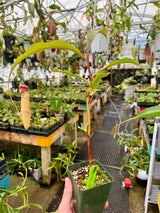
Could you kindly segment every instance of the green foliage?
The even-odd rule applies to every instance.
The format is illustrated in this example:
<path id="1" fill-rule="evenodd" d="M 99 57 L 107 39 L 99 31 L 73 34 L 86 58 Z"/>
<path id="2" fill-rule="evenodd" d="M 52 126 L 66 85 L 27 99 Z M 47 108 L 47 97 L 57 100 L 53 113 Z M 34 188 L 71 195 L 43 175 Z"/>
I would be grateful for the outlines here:
<path id="1" fill-rule="evenodd" d="M 124 146 L 125 145 L 127 146 L 128 152 L 132 152 L 134 149 L 134 148 L 138 147 L 139 148 L 143 148 L 142 144 L 141 146 L 141 140 L 144 138 L 141 136 L 137 136 L 136 137 L 135 132 L 139 130 L 138 129 L 135 129 L 132 131 L 131 132 L 126 130 L 124 131 L 119 132 L 118 135 L 117 145 L 120 147 Z"/>
<path id="2" fill-rule="evenodd" d="M 132 47 L 132 55 L 134 59 L 135 59 L 138 53 L 138 48 Z"/>
<path id="3" fill-rule="evenodd" d="M 92 90 L 95 91 L 98 87 L 102 78 L 106 77 L 111 73 L 101 73 L 97 74 L 93 79 L 92 84 Z"/>
<path id="4" fill-rule="evenodd" d="M 152 117 L 156 117 L 160 116 L 160 106 L 158 105 L 159 106 L 155 106 L 147 108 L 138 114 L 135 118 L 135 119 L 138 118 L 143 118 Z"/>
<path id="5" fill-rule="evenodd" d="M 98 167 L 98 165 L 92 165 L 90 169 L 89 176 L 88 178 L 86 190 L 93 188 L 96 175 Z"/>
<path id="6" fill-rule="evenodd" d="M 31 152 L 30 152 L 25 149 L 23 150 L 17 149 L 17 150 L 6 157 L 8 162 L 8 164 L 7 168 L 11 173 L 12 174 L 13 174 L 21 168 L 22 164 L 23 162 L 23 164 L 26 168 L 34 166 L 32 167 L 36 168 L 34 169 L 41 168 L 41 161 L 39 156 L 38 155 L 32 156 L 31 157 Z"/>
<path id="7" fill-rule="evenodd" d="M 58 98 L 52 97 L 51 100 L 51 106 L 54 111 L 56 111 L 60 110 L 61 107 L 63 102 L 62 98 Z"/>
<path id="8" fill-rule="evenodd" d="M 156 7 L 160 8 L 160 3 L 158 2 L 153 2 L 153 3 Z"/>
<path id="9" fill-rule="evenodd" d="M 66 126 L 66 131 L 69 133 L 71 133 L 72 129 L 73 131 L 74 124 L 70 123 L 67 123 Z"/>
<path id="10" fill-rule="evenodd" d="M 115 85 L 114 88 L 117 93 L 120 94 L 123 92 L 124 92 L 123 87 L 121 84 L 119 85 Z"/>
<path id="11" fill-rule="evenodd" d="M 2 188 L 1 187 L 2 193 L 0 193 L 0 212 L 9 213 L 19 213 L 23 211 L 23 210 L 32 207 L 30 206 L 34 206 L 38 208 L 43 212 L 42 206 L 38 205 L 40 204 L 30 203 L 28 201 L 28 189 L 26 181 L 27 181 L 27 169 L 26 165 L 22 162 L 20 158 L 18 159 L 14 159 L 14 161 L 16 161 L 19 166 L 20 167 L 24 169 L 25 173 L 24 177 L 22 173 L 20 173 L 22 180 L 22 182 L 20 183 L 12 189 L 8 189 Z M 13 206 L 9 204 L 9 199 L 13 197 L 18 197 L 23 203 L 21 206 L 17 207 L 11 207 Z"/>
<path id="12" fill-rule="evenodd" d="M 134 176 L 138 173 L 138 169 L 143 170 L 145 170 L 148 175 L 149 170 L 150 156 L 148 152 L 144 149 L 138 150 L 134 149 L 130 155 L 125 157 L 121 162 L 123 162 L 126 158 L 126 161 L 124 165 L 122 166 L 120 170 L 120 174 L 121 174 L 123 169 L 125 168 L 125 169 L 131 176 L 136 177 Z"/>
<path id="13" fill-rule="evenodd" d="M 68 173 L 68 167 L 69 165 L 74 163 L 74 160 L 76 156 L 77 151 L 76 142 L 75 140 L 72 144 L 66 145 L 64 146 L 62 150 L 65 153 L 58 153 L 58 156 L 52 159 L 51 166 L 46 170 L 53 170 L 53 172 L 55 172 L 57 176 L 57 182 L 58 182 L 63 179 L 62 178 L 66 177 L 66 176 Z"/>
<path id="14" fill-rule="evenodd" d="M 149 133 L 152 134 L 153 134 L 154 130 L 154 126 L 152 125 L 147 125 Z"/>
<path id="15" fill-rule="evenodd" d="M 151 40 L 155 40 L 156 36 L 156 26 L 157 25 L 153 24 L 150 29 L 148 35 L 153 39 Z"/>
<path id="16" fill-rule="evenodd" d="M 30 2 L 28 2 L 28 9 L 33 18 L 35 17 L 35 15 L 34 4 Z"/>
<path id="17" fill-rule="evenodd" d="M 12 72 L 16 66 L 18 64 L 22 61 L 27 57 L 32 54 L 36 54 L 36 53 L 44 51 L 45 49 L 56 48 L 67 49 L 72 51 L 76 53 L 81 56 L 84 60 L 87 60 L 85 56 L 76 48 L 70 44 L 66 42 L 57 40 L 56 41 L 52 41 L 47 43 L 43 42 L 38 42 L 30 46 L 26 52 L 18 57 L 12 67 L 11 70 L 9 77 L 8 81 L 9 79 L 10 81 L 10 77 L 12 73 Z"/>
<path id="18" fill-rule="evenodd" d="M 90 85 L 90 84 L 87 80 L 83 78 L 79 75 L 77 74 L 73 74 L 71 71 L 67 70 L 63 71 L 59 70 L 56 68 L 55 67 L 52 71 L 52 72 L 56 72 L 63 73 L 72 77 L 75 77 L 80 79 L 85 82 L 89 87 Z"/>
<path id="19" fill-rule="evenodd" d="M 55 4 L 53 4 L 49 6 L 50 9 L 55 10 L 56 9 L 57 10 L 61 10 L 61 7 Z"/>
<path id="20" fill-rule="evenodd" d="M 131 18 L 127 13 L 127 9 L 132 6 L 132 7 L 136 7 L 138 10 L 138 6 L 135 4 L 135 0 L 133 0 L 129 2 L 128 1 L 124 1 L 124 6 L 121 6 L 123 7 L 117 5 L 116 3 L 115 7 L 116 6 L 113 15 L 114 13 L 114 27 L 118 27 L 117 28 L 122 30 L 124 33 L 127 27 L 127 31 L 130 32 L 131 24 Z"/>
<path id="21" fill-rule="evenodd" d="M 124 58 L 110 62 L 108 65 L 106 65 L 95 73 L 93 76 L 94 77 L 95 76 L 102 71 L 107 69 L 111 69 L 113 66 L 125 63 L 132 63 L 138 66 L 139 66 L 139 62 L 137 60 L 126 57 Z"/>
<path id="22" fill-rule="evenodd" d="M 9 36 L 13 35 L 6 30 L 3 30 L 2 34 L 4 38 L 4 36 Z"/>

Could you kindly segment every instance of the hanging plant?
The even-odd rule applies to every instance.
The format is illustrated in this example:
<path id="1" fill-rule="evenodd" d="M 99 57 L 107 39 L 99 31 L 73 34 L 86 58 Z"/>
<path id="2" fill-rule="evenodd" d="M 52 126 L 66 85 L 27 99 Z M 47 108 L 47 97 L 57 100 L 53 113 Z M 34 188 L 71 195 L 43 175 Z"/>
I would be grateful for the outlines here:
<path id="1" fill-rule="evenodd" d="M 49 27 L 47 33 L 48 36 L 53 36 L 56 32 L 57 29 L 56 24 L 53 20 L 50 20 L 49 25 Z"/>
<path id="2" fill-rule="evenodd" d="M 146 62 L 150 63 L 149 62 L 151 53 L 150 48 L 150 47 L 149 43 L 147 43 L 145 49 L 145 56 Z"/>

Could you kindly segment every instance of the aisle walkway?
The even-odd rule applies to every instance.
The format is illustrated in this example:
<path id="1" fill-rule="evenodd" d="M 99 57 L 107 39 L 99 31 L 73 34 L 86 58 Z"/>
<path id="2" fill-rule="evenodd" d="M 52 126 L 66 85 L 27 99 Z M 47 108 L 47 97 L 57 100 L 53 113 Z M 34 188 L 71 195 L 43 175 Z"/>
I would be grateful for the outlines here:
<path id="1" fill-rule="evenodd" d="M 124 155 L 124 149 L 121 149 L 120 155 L 118 152 L 118 148 L 116 143 L 117 139 L 114 139 L 112 133 L 112 129 L 119 121 L 120 116 L 122 121 L 129 117 L 130 110 L 127 104 L 119 98 L 115 98 L 111 97 L 112 101 L 107 103 L 103 109 L 105 111 L 105 115 L 97 131 L 92 135 L 91 140 L 92 158 L 99 160 L 102 164 L 114 178 L 114 182 L 108 199 L 109 203 L 109 208 L 103 212 L 112 213 L 129 213 L 129 194 L 128 190 L 122 187 L 122 182 L 127 175 L 127 174 L 120 175 L 119 172 L 120 166 L 120 162 Z M 87 143 L 85 143 L 80 149 L 76 159 L 78 161 L 88 160 L 87 149 Z M 120 130 L 124 129 L 123 124 L 120 129 Z M 127 129 L 132 127 L 127 126 Z"/>

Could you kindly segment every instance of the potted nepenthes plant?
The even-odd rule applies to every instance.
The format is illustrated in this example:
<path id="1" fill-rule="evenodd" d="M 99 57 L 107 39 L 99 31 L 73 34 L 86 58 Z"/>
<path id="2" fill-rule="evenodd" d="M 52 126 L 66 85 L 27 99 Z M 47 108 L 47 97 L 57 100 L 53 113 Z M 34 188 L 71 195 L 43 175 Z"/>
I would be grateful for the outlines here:
<path id="1" fill-rule="evenodd" d="M 91 149 L 90 134 L 91 130 L 90 113 L 90 103 L 101 80 L 103 78 L 109 75 L 109 71 L 107 72 L 103 70 L 109 70 L 112 66 L 117 65 L 123 63 L 133 63 L 139 66 L 139 64 L 136 60 L 128 58 L 124 58 L 110 63 L 99 70 L 92 76 L 91 74 L 89 62 L 89 51 L 92 39 L 95 35 L 90 32 L 88 37 L 87 58 L 76 48 L 70 44 L 63 41 L 55 40 L 57 41 L 52 41 L 47 43 L 43 42 L 39 42 L 34 44 L 22 55 L 17 58 L 16 61 L 12 67 L 11 70 L 8 81 L 9 82 L 12 73 L 17 64 L 23 60 L 30 55 L 33 54 L 44 51 L 46 49 L 54 48 L 58 48 L 70 50 L 76 53 L 86 61 L 89 73 L 89 80 L 84 79 L 79 74 L 75 74 L 68 70 L 61 71 L 56 68 L 54 68 L 53 72 L 60 72 L 69 76 L 78 78 L 81 80 L 88 86 L 86 90 L 86 100 L 88 119 L 88 124 L 86 128 L 87 132 L 88 153 L 89 161 L 78 164 L 73 164 L 73 166 L 69 166 L 69 176 L 73 182 L 73 186 L 74 196 L 77 201 L 76 204 L 76 208 L 78 213 L 86 212 L 88 213 L 90 212 L 95 213 L 102 212 L 110 190 L 113 181 L 113 177 L 106 171 L 98 161 L 92 161 Z M 89 176 L 88 180 L 83 181 L 88 183 L 86 187 L 79 188 L 73 176 L 74 171 L 81 170 Z M 29 122 L 22 118 L 30 114 L 29 106 L 28 104 L 28 108 L 21 112 L 21 114 L 19 113 L 24 124 L 29 129 Z M 100 180 L 100 185 L 95 184 L 96 176 L 99 176 Z M 13 101 L 11 95 L 10 98 L 14 105 L 15 105 Z M 87 167 L 89 169 L 84 169 Z"/>
<path id="2" fill-rule="evenodd" d="M 125 157 L 127 159 L 124 165 L 121 167 L 120 172 L 121 173 L 123 169 L 123 168 L 133 177 L 137 176 L 136 177 L 142 180 L 147 180 L 148 176 L 149 168 L 150 156 L 148 152 L 144 148 L 140 150 L 136 150 L 134 149 L 130 155 Z"/>

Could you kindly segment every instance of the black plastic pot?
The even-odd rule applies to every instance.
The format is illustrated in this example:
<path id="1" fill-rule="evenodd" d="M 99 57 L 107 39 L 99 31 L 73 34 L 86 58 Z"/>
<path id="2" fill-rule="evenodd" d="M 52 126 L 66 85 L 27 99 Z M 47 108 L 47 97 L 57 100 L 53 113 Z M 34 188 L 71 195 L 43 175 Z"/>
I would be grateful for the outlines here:
<path id="1" fill-rule="evenodd" d="M 2 159 L 4 160 L 0 160 L 0 167 L 6 164 L 6 159 Z"/>
<path id="2" fill-rule="evenodd" d="M 24 82 L 26 86 L 27 85 L 29 88 L 30 89 L 37 89 L 37 84 L 35 82 L 31 82 L 27 80 L 27 81 Z"/>
<path id="3" fill-rule="evenodd" d="M 160 84 L 160 77 L 156 77 L 156 83 L 159 84 Z"/>
<path id="4" fill-rule="evenodd" d="M 109 192 L 110 192 L 113 180 L 113 178 L 102 166 L 99 162 L 95 160 L 96 161 L 92 162 L 100 166 L 104 171 L 106 175 L 110 178 L 111 182 L 93 188 L 85 191 L 80 190 L 77 185 L 75 181 L 76 180 L 73 180 L 71 173 L 71 171 L 76 170 L 81 167 L 84 166 L 88 165 L 90 163 L 87 161 L 78 163 L 70 165 L 69 164 L 68 171 L 68 175 L 71 180 L 72 180 L 73 188 L 73 197 L 76 201 L 76 207 L 75 205 L 76 211 L 78 213 L 102 213 L 105 204 L 108 198 Z"/>
<path id="5" fill-rule="evenodd" d="M 0 166 L 0 173 L 5 170 L 8 164 L 8 162 L 5 162 L 4 164 Z"/>
<path id="6" fill-rule="evenodd" d="M 6 61 L 10 62 L 8 63 L 13 63 L 14 62 L 14 58 L 8 50 L 4 50 L 3 53 L 3 55 Z"/>
<path id="7" fill-rule="evenodd" d="M 13 50 L 13 46 L 15 43 L 15 37 L 10 35 L 6 35 L 5 37 L 4 35 L 4 38 L 6 49 Z"/>

